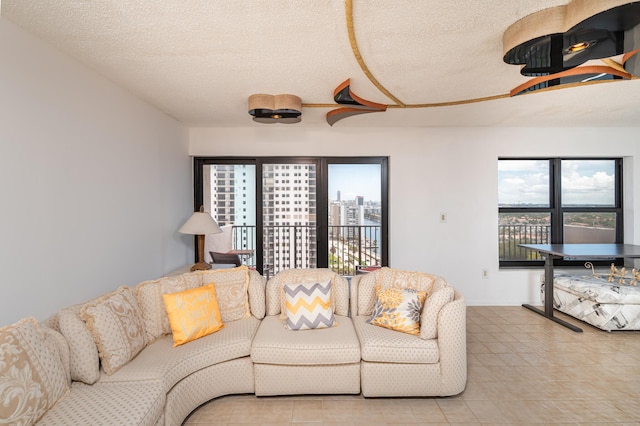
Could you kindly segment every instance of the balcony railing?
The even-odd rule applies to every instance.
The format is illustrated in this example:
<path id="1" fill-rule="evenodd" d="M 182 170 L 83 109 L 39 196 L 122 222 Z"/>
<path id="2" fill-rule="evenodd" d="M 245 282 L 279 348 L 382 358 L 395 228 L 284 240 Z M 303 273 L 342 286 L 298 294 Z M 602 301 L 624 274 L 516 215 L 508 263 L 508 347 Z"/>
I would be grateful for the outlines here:
<path id="1" fill-rule="evenodd" d="M 543 258 L 537 252 L 521 247 L 518 244 L 550 244 L 550 225 L 499 225 L 499 260 L 538 260 Z"/>
<path id="2" fill-rule="evenodd" d="M 277 225 L 264 227 L 263 251 L 263 261 L 265 274 L 272 275 L 284 269 L 293 268 L 312 268 L 317 266 L 317 231 L 315 226 L 300 226 Z M 381 265 L 381 225 L 364 225 L 362 226 L 330 226 L 328 231 L 329 261 L 329 268 L 340 274 L 347 275 L 354 275 L 358 266 L 368 266 Z M 249 266 L 255 266 L 257 249 L 256 244 L 256 226 L 234 226 L 233 231 L 234 250 L 253 250 L 253 255 L 244 258 L 244 263 Z"/>

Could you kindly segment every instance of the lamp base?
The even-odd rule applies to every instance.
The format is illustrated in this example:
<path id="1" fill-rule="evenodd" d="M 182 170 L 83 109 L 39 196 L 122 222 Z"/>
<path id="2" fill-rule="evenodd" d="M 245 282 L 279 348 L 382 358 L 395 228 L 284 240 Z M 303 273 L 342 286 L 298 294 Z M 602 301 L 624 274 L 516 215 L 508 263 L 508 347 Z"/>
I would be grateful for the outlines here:
<path id="1" fill-rule="evenodd" d="M 190 271 L 204 270 L 208 270 L 212 268 L 213 267 L 209 264 L 205 262 L 199 262 L 195 264 L 190 268 Z"/>

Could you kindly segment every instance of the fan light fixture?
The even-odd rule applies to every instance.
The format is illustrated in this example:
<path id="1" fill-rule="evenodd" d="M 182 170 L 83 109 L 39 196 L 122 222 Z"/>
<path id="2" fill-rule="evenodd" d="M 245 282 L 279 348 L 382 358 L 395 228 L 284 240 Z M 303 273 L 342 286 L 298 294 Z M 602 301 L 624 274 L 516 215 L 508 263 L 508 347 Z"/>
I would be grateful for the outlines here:
<path id="1" fill-rule="evenodd" d="M 301 100 L 298 96 L 287 94 L 272 95 L 266 94 L 255 94 L 248 97 L 248 113 L 253 116 L 253 120 L 257 122 L 267 124 L 276 123 L 291 124 L 301 122 L 301 109 L 302 105 Z"/>
<path id="2" fill-rule="evenodd" d="M 583 51 L 589 47 L 591 43 L 587 42 L 579 42 L 567 48 L 566 51 L 568 53 L 577 53 Z"/>
<path id="3" fill-rule="evenodd" d="M 524 76 L 533 78 L 510 91 L 511 96 L 533 91 L 548 89 L 565 85 L 565 87 L 582 83 L 623 79 L 628 80 L 640 74 L 640 57 L 636 56 L 640 49 L 640 1 L 614 0 L 601 1 L 585 0 L 571 0 L 565 5 L 544 9 L 527 16 L 512 24 L 505 32 L 503 38 L 503 62 L 521 67 L 520 73 Z M 600 59 L 605 65 L 596 66 L 586 61 Z M 621 54 L 624 55 L 620 62 L 612 58 Z"/>

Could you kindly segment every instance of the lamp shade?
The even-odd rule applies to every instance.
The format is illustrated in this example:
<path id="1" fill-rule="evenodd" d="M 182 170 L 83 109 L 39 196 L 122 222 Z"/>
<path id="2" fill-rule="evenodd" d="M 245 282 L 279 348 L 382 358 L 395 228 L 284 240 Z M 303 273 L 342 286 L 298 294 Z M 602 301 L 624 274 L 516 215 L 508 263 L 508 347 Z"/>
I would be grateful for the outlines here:
<path id="1" fill-rule="evenodd" d="M 222 231 L 209 212 L 194 212 L 192 215 L 179 230 L 180 233 L 194 235 L 202 235 L 222 233 Z"/>

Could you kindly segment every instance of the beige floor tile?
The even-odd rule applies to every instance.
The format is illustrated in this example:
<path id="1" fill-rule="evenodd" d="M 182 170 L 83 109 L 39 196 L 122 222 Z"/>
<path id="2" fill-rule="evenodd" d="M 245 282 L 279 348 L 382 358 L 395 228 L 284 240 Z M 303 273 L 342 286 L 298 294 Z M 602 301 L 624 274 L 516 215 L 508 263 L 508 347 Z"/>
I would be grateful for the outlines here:
<path id="1" fill-rule="evenodd" d="M 456 400 L 442 399 L 444 400 L 438 400 L 438 404 L 447 419 L 450 423 L 463 423 L 478 422 L 478 420 L 469 406 L 468 406 L 466 401 L 460 399 Z"/>
<path id="2" fill-rule="evenodd" d="M 384 426 L 388 425 L 481 424 L 595 424 L 640 425 L 640 332 L 617 332 L 607 333 L 563 316 L 583 328 L 584 333 L 575 333 L 520 307 L 468 307 L 467 347 L 468 381 L 465 392 L 458 396 L 449 398 L 364 398 L 359 395 L 304 395 L 257 398 L 253 395 L 236 395 L 217 398 L 195 410 L 185 421 L 185 425 L 262 425 L 267 426 L 290 425 L 349 425 Z"/>

